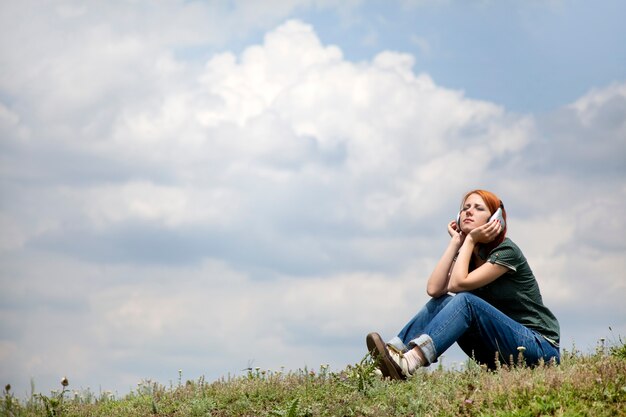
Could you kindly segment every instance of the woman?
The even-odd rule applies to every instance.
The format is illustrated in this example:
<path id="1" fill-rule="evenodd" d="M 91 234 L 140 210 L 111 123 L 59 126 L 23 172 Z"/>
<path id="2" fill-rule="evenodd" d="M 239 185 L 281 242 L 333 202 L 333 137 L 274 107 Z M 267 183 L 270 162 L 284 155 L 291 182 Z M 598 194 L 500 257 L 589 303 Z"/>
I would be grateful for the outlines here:
<path id="1" fill-rule="evenodd" d="M 497 361 L 507 362 L 512 355 L 517 359 L 521 351 L 528 366 L 536 364 L 541 360 L 560 362 L 558 320 L 543 303 L 538 284 L 522 252 L 506 235 L 506 212 L 502 203 L 496 195 L 484 190 L 472 190 L 463 198 L 458 220 L 448 223 L 450 242 L 428 280 L 427 292 L 432 298 L 406 325 L 396 337 L 385 343 L 377 333 L 370 333 L 366 339 L 368 349 L 377 360 L 384 376 L 394 379 L 404 379 L 414 374 L 417 369 L 435 362 L 441 354 L 456 342 L 468 356 L 494 369 Z M 501 209 L 501 219 L 489 219 L 499 208 Z"/>

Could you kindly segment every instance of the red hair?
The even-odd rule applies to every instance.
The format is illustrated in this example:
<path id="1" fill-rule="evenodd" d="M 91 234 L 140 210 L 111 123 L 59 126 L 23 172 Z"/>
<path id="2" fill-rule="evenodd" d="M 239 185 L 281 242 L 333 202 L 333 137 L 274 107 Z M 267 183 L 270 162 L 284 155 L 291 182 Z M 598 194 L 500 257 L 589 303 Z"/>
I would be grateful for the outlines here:
<path id="1" fill-rule="evenodd" d="M 508 225 L 506 211 L 502 202 L 497 195 L 489 191 L 478 189 L 477 190 L 473 190 L 466 193 L 461 202 L 461 209 L 464 205 L 466 200 L 470 195 L 475 194 L 479 195 L 482 199 L 492 215 L 493 215 L 498 208 L 502 208 L 502 216 L 505 222 L 505 226 L 499 235 L 491 242 L 485 245 L 488 253 L 494 248 L 503 242 L 506 236 L 507 229 Z"/>

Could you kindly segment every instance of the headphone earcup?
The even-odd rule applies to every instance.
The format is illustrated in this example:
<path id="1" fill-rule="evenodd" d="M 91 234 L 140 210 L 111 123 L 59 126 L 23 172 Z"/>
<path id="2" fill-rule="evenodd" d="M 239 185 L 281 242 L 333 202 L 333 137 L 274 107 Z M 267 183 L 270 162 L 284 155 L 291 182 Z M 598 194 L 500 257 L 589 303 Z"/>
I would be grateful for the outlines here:
<path id="1" fill-rule="evenodd" d="M 461 213 L 459 210 L 459 213 L 457 215 L 456 222 L 458 230 L 460 231 L 461 226 L 460 221 Z"/>

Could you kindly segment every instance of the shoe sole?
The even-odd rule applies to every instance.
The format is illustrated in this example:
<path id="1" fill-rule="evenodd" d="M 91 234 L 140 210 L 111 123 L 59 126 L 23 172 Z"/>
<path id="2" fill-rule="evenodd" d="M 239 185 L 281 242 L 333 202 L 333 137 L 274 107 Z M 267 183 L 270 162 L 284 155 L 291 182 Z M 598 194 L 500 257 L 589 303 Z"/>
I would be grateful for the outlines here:
<path id="1" fill-rule="evenodd" d="M 397 380 L 402 380 L 406 379 L 397 365 L 388 353 L 386 345 L 378 333 L 369 333 L 366 338 L 366 342 L 368 350 L 373 357 L 379 362 L 383 376 L 386 377 Z"/>

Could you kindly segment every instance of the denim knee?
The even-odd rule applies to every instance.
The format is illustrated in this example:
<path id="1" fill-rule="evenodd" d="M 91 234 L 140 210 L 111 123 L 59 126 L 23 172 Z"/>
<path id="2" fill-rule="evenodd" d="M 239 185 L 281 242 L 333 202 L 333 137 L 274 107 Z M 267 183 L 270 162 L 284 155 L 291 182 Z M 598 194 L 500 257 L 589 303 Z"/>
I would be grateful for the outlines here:
<path id="1" fill-rule="evenodd" d="M 454 300 L 457 302 L 463 302 L 470 303 L 475 300 L 482 300 L 481 298 L 471 293 L 467 292 L 460 292 L 454 296 Z"/>

